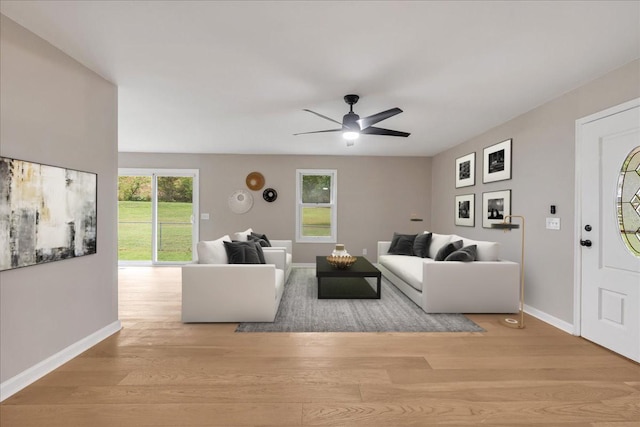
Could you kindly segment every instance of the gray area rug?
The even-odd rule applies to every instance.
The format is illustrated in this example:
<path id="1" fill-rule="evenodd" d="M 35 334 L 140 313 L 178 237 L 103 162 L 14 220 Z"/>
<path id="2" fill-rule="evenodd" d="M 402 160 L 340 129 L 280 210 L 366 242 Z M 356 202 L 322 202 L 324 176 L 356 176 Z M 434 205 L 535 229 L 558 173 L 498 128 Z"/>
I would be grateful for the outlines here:
<path id="1" fill-rule="evenodd" d="M 317 299 L 317 280 L 315 276 L 315 268 L 293 268 L 286 286 L 279 310 L 273 323 L 252 322 L 240 323 L 235 332 L 484 332 L 482 328 L 461 314 L 427 314 L 393 285 L 383 277 L 381 299 Z"/>

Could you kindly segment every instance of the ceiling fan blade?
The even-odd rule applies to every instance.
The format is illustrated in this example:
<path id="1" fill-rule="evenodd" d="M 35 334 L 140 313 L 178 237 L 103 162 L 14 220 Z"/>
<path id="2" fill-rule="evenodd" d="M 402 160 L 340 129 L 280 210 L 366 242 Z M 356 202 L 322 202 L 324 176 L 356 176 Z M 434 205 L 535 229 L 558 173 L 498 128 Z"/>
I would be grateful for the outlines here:
<path id="1" fill-rule="evenodd" d="M 358 125 L 359 123 L 361 129 L 364 129 L 374 124 L 403 112 L 400 108 L 394 108 L 366 117 L 362 118 L 358 121 Z"/>
<path id="2" fill-rule="evenodd" d="M 390 136 L 405 137 L 409 137 L 410 133 L 399 131 L 392 130 L 381 128 L 371 126 L 364 129 L 360 132 L 361 134 L 380 135 Z"/>
<path id="3" fill-rule="evenodd" d="M 295 135 L 310 134 L 318 133 L 335 132 L 339 132 L 343 131 L 342 127 L 341 129 L 336 129 L 326 130 L 307 132 L 297 133 L 293 134 L 295 137 Z"/>
<path id="4" fill-rule="evenodd" d="M 342 125 L 342 123 L 328 117 L 313 111 L 308 109 L 303 109 L 303 111 L 306 111 L 318 116 L 325 119 L 338 124 L 341 125 Z"/>

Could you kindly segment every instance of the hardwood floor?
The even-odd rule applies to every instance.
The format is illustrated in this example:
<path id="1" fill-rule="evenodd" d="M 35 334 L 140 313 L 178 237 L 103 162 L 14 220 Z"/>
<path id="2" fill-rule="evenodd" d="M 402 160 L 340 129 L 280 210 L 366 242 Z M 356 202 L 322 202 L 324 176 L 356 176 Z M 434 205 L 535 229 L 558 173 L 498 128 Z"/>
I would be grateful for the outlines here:
<path id="1" fill-rule="evenodd" d="M 121 331 L 0 404 L 0 427 L 29 426 L 229 426 L 424 426 L 433 424 L 503 426 L 524 425 L 618 427 L 640 425 L 640 366 L 582 339 L 567 334 L 527 315 L 527 329 L 515 330 L 498 325 L 498 315 L 469 315 L 486 333 L 234 333 L 235 324 L 181 324 L 180 319 L 180 270 L 176 268 L 125 268 L 119 270 Z"/>

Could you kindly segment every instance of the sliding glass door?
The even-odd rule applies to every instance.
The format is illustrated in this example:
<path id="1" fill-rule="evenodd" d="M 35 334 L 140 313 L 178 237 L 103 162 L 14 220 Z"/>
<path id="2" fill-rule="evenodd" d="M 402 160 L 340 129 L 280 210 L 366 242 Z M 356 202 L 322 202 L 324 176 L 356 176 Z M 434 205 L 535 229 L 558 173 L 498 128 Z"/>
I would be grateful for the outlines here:
<path id="1" fill-rule="evenodd" d="M 194 261 L 194 250 L 198 237 L 198 223 L 197 219 L 198 205 L 198 170 L 125 169 L 120 169 L 118 187 L 118 258 L 120 263 L 153 264 L 175 264 L 188 263 Z"/>

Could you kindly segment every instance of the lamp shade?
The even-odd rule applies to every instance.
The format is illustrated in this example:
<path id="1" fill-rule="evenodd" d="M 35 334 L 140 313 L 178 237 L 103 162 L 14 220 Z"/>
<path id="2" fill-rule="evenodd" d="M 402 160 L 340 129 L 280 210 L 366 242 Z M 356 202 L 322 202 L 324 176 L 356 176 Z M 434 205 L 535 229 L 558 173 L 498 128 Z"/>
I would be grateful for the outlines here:
<path id="1" fill-rule="evenodd" d="M 492 225 L 491 223 L 491 228 L 497 229 L 508 230 L 516 229 L 520 228 L 520 224 L 510 223 L 493 223 Z"/>

